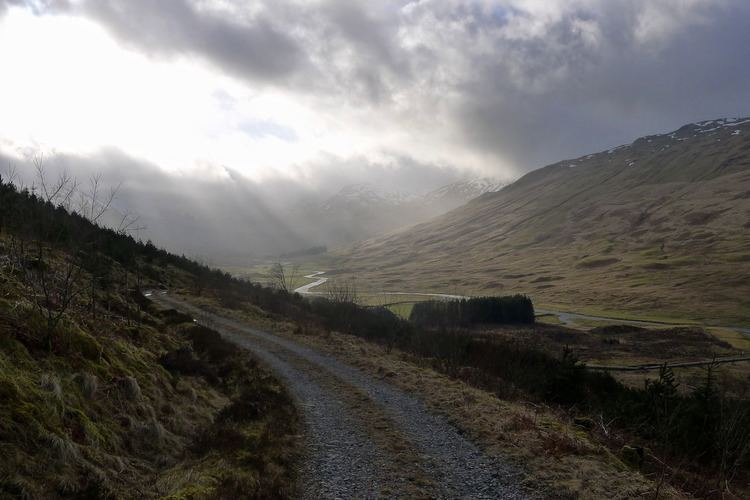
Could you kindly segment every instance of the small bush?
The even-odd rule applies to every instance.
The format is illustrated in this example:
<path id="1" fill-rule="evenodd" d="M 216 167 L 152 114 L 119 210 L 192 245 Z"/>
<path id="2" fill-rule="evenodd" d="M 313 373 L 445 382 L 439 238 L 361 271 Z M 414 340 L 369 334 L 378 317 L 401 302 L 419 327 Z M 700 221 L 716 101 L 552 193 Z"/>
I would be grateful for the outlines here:
<path id="1" fill-rule="evenodd" d="M 169 309 L 163 311 L 159 313 L 160 318 L 165 325 L 175 325 L 183 323 L 192 323 L 194 319 L 190 315 L 183 313 L 173 309 Z M 143 305 L 149 305 L 152 303 L 147 299 L 143 300 Z M 139 301 L 142 296 L 138 293 Z"/>
<path id="2" fill-rule="evenodd" d="M 171 372 L 186 375 L 197 375 L 203 372 L 203 365 L 200 360 L 196 357 L 194 351 L 188 347 L 182 347 L 168 352 L 159 358 L 159 362 L 166 369 Z"/>
<path id="3" fill-rule="evenodd" d="M 219 333 L 206 327 L 199 325 L 192 325 L 184 332 L 188 339 L 192 342 L 193 348 L 198 354 L 207 356 L 211 362 L 221 362 L 234 355 L 238 352 L 237 348 L 229 342 L 223 339 Z"/>

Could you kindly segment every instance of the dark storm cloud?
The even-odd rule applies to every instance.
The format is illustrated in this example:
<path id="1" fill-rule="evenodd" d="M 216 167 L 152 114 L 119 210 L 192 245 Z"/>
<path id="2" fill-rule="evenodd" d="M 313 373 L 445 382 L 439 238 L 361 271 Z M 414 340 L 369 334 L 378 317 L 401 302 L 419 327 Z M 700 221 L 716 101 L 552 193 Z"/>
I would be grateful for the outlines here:
<path id="1" fill-rule="evenodd" d="M 184 0 L 98 0 L 86 2 L 83 8 L 84 12 L 102 23 L 127 44 L 139 47 L 147 52 L 159 55 L 198 55 L 205 58 L 233 74 L 252 79 L 273 80 L 283 79 L 305 64 L 303 51 L 296 40 L 284 33 L 284 29 L 262 12 L 248 19 L 241 20 L 212 11 L 201 11 L 191 2 Z"/>
<path id="2" fill-rule="evenodd" d="M 251 3 L 232 1 L 221 4 L 230 7 L 221 10 L 211 3 L 198 0 L 84 0 L 76 4 L 65 0 L 0 0 L 0 14 L 7 4 L 25 6 L 37 14 L 69 13 L 86 16 L 102 24 L 124 44 L 158 57 L 197 56 L 228 73 L 253 82 L 262 81 L 306 93 L 334 96 L 343 101 L 362 99 L 373 103 L 389 98 L 395 81 L 404 82 L 410 73 L 408 53 L 398 45 L 398 9 L 403 1 L 391 0 L 375 3 L 347 0 L 331 0 L 314 4 L 292 0 L 276 0 Z"/>
<path id="3" fill-rule="evenodd" d="M 387 1 L 381 3 L 378 9 L 368 9 L 368 4 L 349 0 L 332 0 L 310 16 L 318 23 L 318 32 L 326 35 L 328 39 L 324 42 L 336 79 L 336 86 L 355 91 L 358 97 L 364 97 L 373 102 L 379 102 L 390 97 L 394 84 L 408 84 L 411 71 L 409 53 L 399 45 L 398 36 L 399 24 L 397 3 Z M 343 67 L 337 65 L 337 60 L 344 63 Z"/>
<path id="4" fill-rule="evenodd" d="M 80 3 L 72 3 L 68 0 L 0 0 L 0 15 L 10 6 L 23 6 L 37 14 L 55 14 L 64 13 L 85 15 L 99 22 L 106 27 L 126 45 L 136 47 L 147 53 L 158 56 L 200 56 L 231 74 L 252 80 L 279 81 L 289 77 L 306 64 L 304 52 L 297 41 L 285 33 L 285 27 L 278 25 L 264 10 L 252 16 L 233 16 L 223 13 L 198 8 L 197 4 L 188 0 L 85 0 Z"/>
<path id="5" fill-rule="evenodd" d="M 587 2 L 588 8 L 569 9 L 537 36 L 505 38 L 502 32 L 513 29 L 513 22 L 499 29 L 492 56 L 472 58 L 475 76 L 461 83 L 461 100 L 455 112 L 465 139 L 469 144 L 528 169 L 565 158 L 600 150 L 647 134 L 672 130 L 685 123 L 712 118 L 750 114 L 750 31 L 746 28 L 750 13 L 750 3 L 742 1 L 714 2 L 712 6 L 685 3 L 684 10 L 696 13 L 680 20 L 679 4 L 674 2 L 676 26 L 664 26 L 643 34 L 644 23 L 659 21 L 657 12 L 649 13 L 644 2 L 609 0 L 597 3 Z"/>

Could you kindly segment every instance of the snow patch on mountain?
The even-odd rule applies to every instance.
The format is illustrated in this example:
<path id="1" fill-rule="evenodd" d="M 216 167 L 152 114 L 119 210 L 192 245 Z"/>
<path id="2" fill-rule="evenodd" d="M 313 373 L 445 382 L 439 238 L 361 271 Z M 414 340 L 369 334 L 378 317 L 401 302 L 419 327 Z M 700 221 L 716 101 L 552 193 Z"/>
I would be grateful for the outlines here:
<path id="1" fill-rule="evenodd" d="M 410 203 L 419 198 L 415 194 L 397 191 L 384 192 L 367 183 L 361 184 L 354 184 L 343 187 L 340 191 L 323 202 L 320 206 L 320 210 L 324 212 L 351 209 L 375 209 L 387 206 L 396 206 Z"/>
<path id="2" fill-rule="evenodd" d="M 485 193 L 498 191 L 510 182 L 489 178 L 477 178 L 454 182 L 424 194 L 411 193 L 400 191 L 388 191 L 380 190 L 370 184 L 354 184 L 343 187 L 339 192 L 324 201 L 320 206 L 320 210 L 324 212 L 347 210 L 377 209 L 415 206 L 416 205 L 425 206 L 443 204 L 449 209 L 464 203 Z"/>
<path id="3" fill-rule="evenodd" d="M 479 178 L 464 181 L 460 181 L 444 186 L 433 191 L 424 196 L 424 199 L 429 202 L 444 199 L 461 199 L 468 201 L 489 192 L 494 192 L 498 191 L 510 183 L 492 178 Z"/>

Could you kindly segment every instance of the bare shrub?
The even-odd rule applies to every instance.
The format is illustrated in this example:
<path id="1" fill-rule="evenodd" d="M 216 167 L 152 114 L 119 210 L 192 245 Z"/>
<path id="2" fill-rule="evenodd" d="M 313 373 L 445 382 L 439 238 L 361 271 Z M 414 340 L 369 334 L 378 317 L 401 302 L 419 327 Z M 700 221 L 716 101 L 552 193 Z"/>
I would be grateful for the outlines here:
<path id="1" fill-rule="evenodd" d="M 335 282 L 329 284 L 327 295 L 328 299 L 336 303 L 351 303 L 355 304 L 358 303 L 358 295 L 356 287 L 352 282 Z"/>
<path id="2" fill-rule="evenodd" d="M 270 280 L 272 286 L 280 290 L 291 293 L 294 287 L 294 285 L 299 269 L 299 265 L 294 265 L 290 267 L 285 267 L 282 263 L 278 262 L 273 264 L 270 271 Z"/>

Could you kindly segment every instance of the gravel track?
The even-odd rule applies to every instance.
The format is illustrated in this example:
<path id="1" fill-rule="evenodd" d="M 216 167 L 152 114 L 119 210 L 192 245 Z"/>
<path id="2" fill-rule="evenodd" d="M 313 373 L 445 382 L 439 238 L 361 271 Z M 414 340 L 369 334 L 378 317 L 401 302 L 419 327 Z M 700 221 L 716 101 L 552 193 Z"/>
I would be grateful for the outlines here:
<path id="1" fill-rule="evenodd" d="M 296 342 L 205 311 L 168 295 L 153 295 L 153 300 L 189 313 L 240 346 L 253 352 L 283 379 L 299 405 L 305 426 L 305 453 L 299 482 L 301 498 L 351 498 L 414 497 L 490 499 L 519 499 L 527 497 L 518 485 L 519 475 L 513 468 L 497 459 L 489 457 L 464 437 L 442 417 L 431 413 L 420 400 L 385 382 L 376 380 L 355 368 Z"/>

